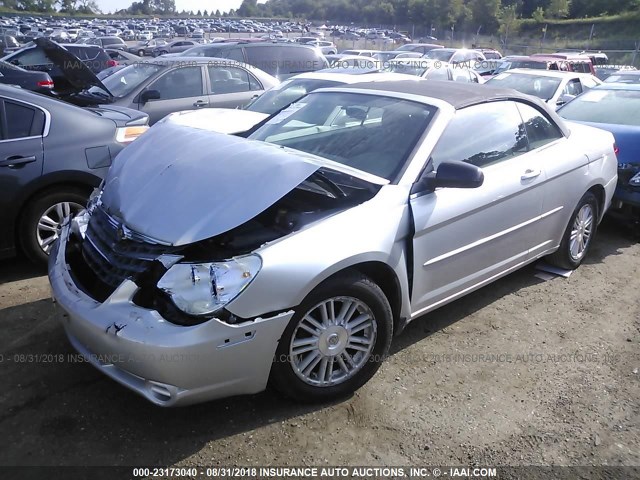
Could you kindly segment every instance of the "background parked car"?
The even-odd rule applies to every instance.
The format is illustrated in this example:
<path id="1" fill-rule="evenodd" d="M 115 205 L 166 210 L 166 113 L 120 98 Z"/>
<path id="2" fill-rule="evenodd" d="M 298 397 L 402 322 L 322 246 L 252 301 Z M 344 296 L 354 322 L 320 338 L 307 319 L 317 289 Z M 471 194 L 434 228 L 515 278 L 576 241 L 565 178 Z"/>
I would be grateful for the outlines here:
<path id="1" fill-rule="evenodd" d="M 605 78 L 604 83 L 609 83 L 632 84 L 640 84 L 640 71 L 634 70 L 619 70 Z"/>
<path id="2" fill-rule="evenodd" d="M 602 83 L 598 78 L 592 75 L 583 73 L 549 71 L 544 70 L 514 69 L 499 74 L 488 80 L 485 84 L 492 87 L 511 88 L 540 98 L 553 108 L 557 108 L 572 100 L 585 91 Z"/>
<path id="3" fill-rule="evenodd" d="M 558 110 L 559 115 L 569 120 L 582 123 L 609 131 L 614 135 L 617 147 L 618 169 L 618 181 L 612 205 L 611 213 L 636 224 L 640 224 L 640 84 L 627 84 L 605 83 L 585 93 Z"/>
<path id="4" fill-rule="evenodd" d="M 410 51 L 422 53 L 423 55 L 432 50 L 437 49 L 441 49 L 445 47 L 443 45 L 427 43 L 409 43 L 397 48 L 396 51 L 406 52 Z"/>
<path id="5" fill-rule="evenodd" d="M 71 102 L 82 106 L 108 103 L 140 110 L 150 115 L 149 123 L 153 124 L 170 113 L 182 110 L 215 107 L 232 108 L 241 107 L 249 103 L 254 96 L 277 84 L 278 80 L 263 72 L 248 65 L 222 59 L 185 57 L 181 57 L 181 62 L 153 61 L 126 66 L 100 81 L 96 76 L 89 77 L 88 72 L 85 81 L 86 89 L 66 99 Z"/>
<path id="6" fill-rule="evenodd" d="M 0 134 L 0 225 L 0 257 L 11 256 L 19 246 L 33 261 L 44 261 L 58 235 L 63 217 L 84 207 L 92 188 L 98 185 L 118 152 L 147 129 L 148 117 L 145 113 L 117 107 L 105 107 L 94 109 L 83 109 L 58 100 L 11 87 L 0 85 Z"/>
<path id="7" fill-rule="evenodd" d="M 142 42 L 135 45 L 128 47 L 127 52 L 135 54 L 141 57 L 148 55 L 152 55 L 153 49 L 159 46 L 165 45 L 168 43 L 164 40 L 158 39 L 154 39 Z"/>
<path id="8" fill-rule="evenodd" d="M 181 56 L 202 56 L 224 58 L 249 64 L 281 80 L 302 73 L 320 70 L 329 66 L 327 61 L 323 54 L 315 48 L 305 45 L 258 42 L 253 43 L 220 43 L 198 46 L 184 52 Z"/>
<path id="9" fill-rule="evenodd" d="M 463 65 L 457 65 L 423 58 L 416 58 L 394 59 L 385 64 L 385 71 L 408 74 L 431 80 L 453 81 L 467 83 L 475 83 L 480 84 L 485 83 L 485 79 L 476 71 Z"/>
<path id="10" fill-rule="evenodd" d="M 97 73 L 115 63 L 102 48 L 93 45 L 71 44 L 59 45 L 45 38 L 37 38 L 33 45 L 17 51 L 3 58 L 3 60 L 25 69 L 45 72 L 49 74 L 54 82 L 54 88 L 57 93 L 64 96 L 77 88 L 77 75 L 80 71 L 80 64 L 92 72 Z M 69 56 L 65 58 L 67 62 L 67 74 L 63 72 L 64 61 L 57 61 L 61 51 Z"/>
<path id="11" fill-rule="evenodd" d="M 21 48 L 19 43 L 15 37 L 8 35 L 0 35 L 0 57 L 8 54 Z"/>
<path id="12" fill-rule="evenodd" d="M 107 36 L 103 37 L 98 37 L 90 39 L 85 43 L 91 45 L 97 45 L 103 48 L 109 48 L 114 49 L 125 50 L 128 48 L 127 45 L 122 38 L 115 36 Z"/>
<path id="13" fill-rule="evenodd" d="M 158 45 L 152 49 L 151 53 L 153 57 L 157 57 L 157 56 L 175 53 L 180 53 L 184 52 L 189 49 L 194 47 L 200 45 L 200 43 L 194 40 L 180 40 L 161 45 Z"/>
<path id="14" fill-rule="evenodd" d="M 16 85 L 25 89 L 40 93 L 51 93 L 54 86 L 54 82 L 48 73 L 36 71 L 29 71 L 4 61 L 0 60 L 0 84 Z"/>

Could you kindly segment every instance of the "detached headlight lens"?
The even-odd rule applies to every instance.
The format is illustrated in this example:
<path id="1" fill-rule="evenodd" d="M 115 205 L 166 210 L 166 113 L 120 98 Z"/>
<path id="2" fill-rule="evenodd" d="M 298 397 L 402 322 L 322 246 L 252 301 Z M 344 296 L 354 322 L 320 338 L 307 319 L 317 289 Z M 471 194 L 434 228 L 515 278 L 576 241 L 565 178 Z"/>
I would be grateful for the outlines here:
<path id="1" fill-rule="evenodd" d="M 629 185 L 636 187 L 640 187 L 640 172 L 637 172 L 629 181 Z"/>
<path id="2" fill-rule="evenodd" d="M 179 263 L 171 267 L 158 282 L 158 288 L 167 293 L 177 308 L 190 315 L 204 315 L 211 314 L 219 310 L 235 298 L 248 286 L 258 273 L 262 265 L 262 259 L 257 255 L 253 254 L 236 258 L 223 262 L 191 264 Z"/>

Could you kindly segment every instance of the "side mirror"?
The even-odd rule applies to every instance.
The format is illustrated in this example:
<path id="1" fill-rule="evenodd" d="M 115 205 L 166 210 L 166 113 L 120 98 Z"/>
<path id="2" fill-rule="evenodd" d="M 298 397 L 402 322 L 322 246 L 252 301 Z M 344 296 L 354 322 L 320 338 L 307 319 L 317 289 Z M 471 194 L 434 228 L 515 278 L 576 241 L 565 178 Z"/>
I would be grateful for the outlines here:
<path id="1" fill-rule="evenodd" d="M 430 172 L 422 176 L 419 181 L 414 184 L 410 193 L 421 193 L 434 190 L 437 188 L 476 188 L 482 186 L 484 179 L 484 175 L 481 169 L 474 165 L 464 162 L 444 162 L 438 166 L 437 172 Z"/>
<path id="2" fill-rule="evenodd" d="M 157 100 L 161 98 L 160 92 L 157 90 L 146 90 L 144 91 L 143 91 L 140 97 L 140 101 L 141 103 L 145 103 L 150 100 Z"/>

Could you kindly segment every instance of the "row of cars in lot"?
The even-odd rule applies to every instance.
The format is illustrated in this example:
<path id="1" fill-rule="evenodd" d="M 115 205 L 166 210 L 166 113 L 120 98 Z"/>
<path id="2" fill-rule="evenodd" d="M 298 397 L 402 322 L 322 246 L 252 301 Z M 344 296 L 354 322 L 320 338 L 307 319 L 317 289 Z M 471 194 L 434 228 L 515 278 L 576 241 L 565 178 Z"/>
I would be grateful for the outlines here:
<path id="1" fill-rule="evenodd" d="M 410 321 L 542 257 L 561 268 L 576 269 L 585 258 L 604 214 L 615 210 L 637 220 L 640 194 L 639 135 L 640 87 L 615 83 L 587 85 L 560 107 L 538 92 L 535 82 L 569 77 L 574 73 L 511 69 L 487 80 L 460 63 L 424 58 L 426 71 L 445 71 L 450 82 L 377 68 L 332 68 L 314 47 L 290 46 L 321 57 L 318 65 L 277 57 L 290 44 L 226 43 L 212 55 L 204 44 L 202 55 L 164 57 L 124 67 L 101 79 L 63 47 L 42 40 L 35 45 L 61 68 L 76 91 L 59 96 L 63 101 L 12 87 L 0 88 L 0 177 L 5 225 L 11 226 L 2 239 L 5 254 L 15 250 L 16 238 L 31 258 L 48 258 L 49 276 L 55 301 L 69 314 L 62 320 L 70 341 L 97 369 L 158 405 L 171 406 L 260 391 L 270 384 L 286 395 L 302 401 L 329 400 L 356 390 L 372 377 L 389 351 L 391 340 Z M 275 67 L 280 79 L 255 67 L 256 60 Z M 506 81 L 520 75 L 534 75 L 530 86 Z M 310 71 L 283 70 L 286 62 Z"/>

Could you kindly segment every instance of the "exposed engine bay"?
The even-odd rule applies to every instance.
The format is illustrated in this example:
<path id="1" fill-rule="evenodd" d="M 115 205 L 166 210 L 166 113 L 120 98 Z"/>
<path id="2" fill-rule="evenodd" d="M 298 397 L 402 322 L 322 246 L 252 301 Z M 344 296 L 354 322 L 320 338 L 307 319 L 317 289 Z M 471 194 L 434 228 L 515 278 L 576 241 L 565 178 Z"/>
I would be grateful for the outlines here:
<path id="1" fill-rule="evenodd" d="M 125 279 L 133 280 L 140 288 L 133 302 L 143 307 L 158 310 L 167 318 L 181 324 L 190 323 L 190 319 L 173 307 L 170 301 L 157 287 L 158 280 L 168 271 L 159 259 L 165 255 L 179 257 L 181 262 L 195 263 L 200 262 L 221 261 L 252 252 L 266 244 L 303 229 L 308 225 L 362 203 L 372 198 L 380 187 L 346 174 L 326 169 L 319 169 L 279 200 L 251 219 L 228 231 L 207 239 L 183 246 L 165 246 L 147 243 L 135 237 L 135 233 L 128 238 L 119 238 L 123 225 L 117 223 L 104 206 L 100 206 L 93 210 L 84 235 L 76 231 L 70 235 L 66 255 L 77 284 L 87 295 L 100 302 L 105 301 Z"/>

